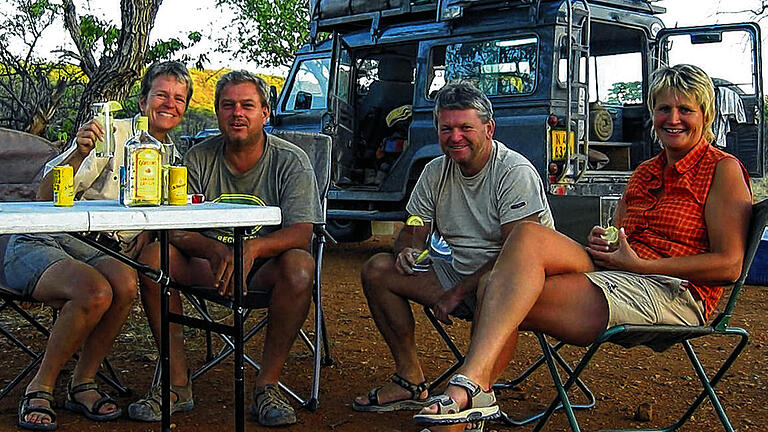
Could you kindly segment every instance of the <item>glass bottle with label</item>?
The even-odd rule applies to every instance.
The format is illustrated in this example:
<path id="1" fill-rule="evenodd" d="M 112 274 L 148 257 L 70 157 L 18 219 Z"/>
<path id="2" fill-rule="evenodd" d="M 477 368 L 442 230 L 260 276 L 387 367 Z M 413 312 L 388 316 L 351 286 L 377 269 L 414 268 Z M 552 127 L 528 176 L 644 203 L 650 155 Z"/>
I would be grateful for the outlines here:
<path id="1" fill-rule="evenodd" d="M 135 135 L 127 140 L 124 147 L 125 155 L 124 160 L 126 165 L 125 176 L 124 206 L 156 206 L 161 205 L 163 180 L 162 173 L 162 144 L 148 133 L 148 117 L 140 116 L 137 120 Z"/>

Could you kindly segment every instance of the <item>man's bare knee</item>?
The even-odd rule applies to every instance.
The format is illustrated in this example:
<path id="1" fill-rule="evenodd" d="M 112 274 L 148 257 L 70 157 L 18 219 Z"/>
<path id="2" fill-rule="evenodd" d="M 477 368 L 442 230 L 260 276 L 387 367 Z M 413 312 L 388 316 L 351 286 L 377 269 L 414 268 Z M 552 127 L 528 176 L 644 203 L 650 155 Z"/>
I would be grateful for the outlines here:
<path id="1" fill-rule="evenodd" d="M 156 266 L 160 261 L 160 242 L 156 241 L 146 245 L 141 249 L 138 260 L 142 263 Z"/>
<path id="2" fill-rule="evenodd" d="M 365 262 L 361 271 L 361 277 L 363 288 L 366 291 L 373 290 L 379 287 L 383 279 L 390 277 L 395 270 L 393 265 L 395 261 L 391 253 L 380 253 L 375 255 Z"/>
<path id="3" fill-rule="evenodd" d="M 113 297 L 113 302 L 121 304 L 131 304 L 135 298 L 138 291 L 138 276 L 135 270 L 126 267 L 126 269 L 121 271 L 122 276 L 117 283 L 112 283 Z"/>
<path id="4" fill-rule="evenodd" d="M 507 242 L 511 243 L 511 246 L 518 247 L 525 247 L 529 245 L 541 245 L 541 242 L 544 237 L 553 233 L 554 231 L 550 228 L 533 221 L 521 221 L 515 225 L 515 226 L 507 238 Z"/>
<path id="5" fill-rule="evenodd" d="M 311 294 L 311 289 L 314 279 L 315 265 L 312 256 L 304 250 L 296 249 L 292 249 L 283 253 L 279 259 L 280 278 L 282 287 L 280 295 L 284 294 L 290 296 L 296 300 L 306 298 L 308 299 Z"/>

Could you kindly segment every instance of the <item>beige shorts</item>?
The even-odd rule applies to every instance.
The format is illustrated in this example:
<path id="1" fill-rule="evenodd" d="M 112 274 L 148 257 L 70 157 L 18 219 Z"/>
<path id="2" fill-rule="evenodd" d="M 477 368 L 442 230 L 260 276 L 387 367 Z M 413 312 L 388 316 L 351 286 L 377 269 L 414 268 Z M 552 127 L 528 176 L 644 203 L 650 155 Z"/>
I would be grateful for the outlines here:
<path id="1" fill-rule="evenodd" d="M 640 324 L 701 325 L 705 325 L 704 310 L 702 302 L 695 299 L 687 287 L 688 282 L 683 279 L 661 275 L 643 275 L 620 271 L 599 271 L 585 274 L 587 278 L 604 292 L 607 301 L 609 314 L 608 327 L 620 324 Z"/>

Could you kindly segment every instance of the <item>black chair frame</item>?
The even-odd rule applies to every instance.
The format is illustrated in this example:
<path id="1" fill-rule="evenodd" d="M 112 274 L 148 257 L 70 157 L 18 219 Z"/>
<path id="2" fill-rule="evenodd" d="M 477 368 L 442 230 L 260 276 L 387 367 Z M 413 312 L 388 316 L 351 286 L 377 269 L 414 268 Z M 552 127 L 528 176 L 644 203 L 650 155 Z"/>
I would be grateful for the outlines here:
<path id="1" fill-rule="evenodd" d="M 45 350 L 38 351 L 23 341 L 7 328 L 0 323 L 0 334 L 30 358 L 26 366 L 5 385 L 0 391 L 0 400 L 8 394 L 39 366 L 45 354 Z M 36 331 L 46 339 L 50 337 L 50 330 L 30 313 L 18 304 L 23 303 L 44 304 L 32 298 L 19 295 L 6 289 L 0 285 L 0 314 L 7 310 L 17 315 L 33 327 Z M 132 395 L 131 390 L 123 385 L 119 377 L 107 358 L 102 363 L 102 370 L 97 371 L 97 376 L 116 391 L 120 397 Z M 57 312 L 56 308 L 51 308 L 52 322 L 56 322 Z M 78 354 L 74 354 L 74 360 L 80 359 Z"/>

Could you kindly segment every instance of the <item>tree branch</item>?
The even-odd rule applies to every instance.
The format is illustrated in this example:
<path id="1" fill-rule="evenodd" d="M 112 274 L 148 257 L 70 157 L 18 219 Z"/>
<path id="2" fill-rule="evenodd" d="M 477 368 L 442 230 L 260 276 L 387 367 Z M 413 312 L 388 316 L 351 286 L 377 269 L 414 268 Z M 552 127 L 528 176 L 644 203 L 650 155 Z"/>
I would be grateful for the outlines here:
<path id="1" fill-rule="evenodd" d="M 71 36 L 80 55 L 81 67 L 86 75 L 91 79 L 97 68 L 97 64 L 90 49 L 86 47 L 81 34 L 79 22 L 74 5 L 72 0 L 63 0 L 63 8 L 65 25 Z"/>

